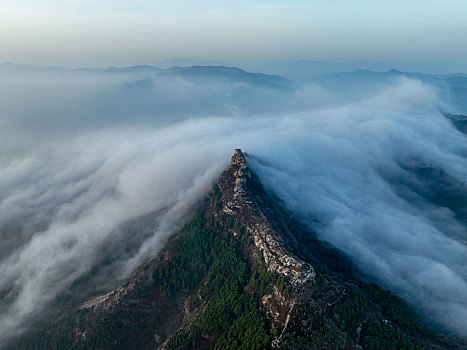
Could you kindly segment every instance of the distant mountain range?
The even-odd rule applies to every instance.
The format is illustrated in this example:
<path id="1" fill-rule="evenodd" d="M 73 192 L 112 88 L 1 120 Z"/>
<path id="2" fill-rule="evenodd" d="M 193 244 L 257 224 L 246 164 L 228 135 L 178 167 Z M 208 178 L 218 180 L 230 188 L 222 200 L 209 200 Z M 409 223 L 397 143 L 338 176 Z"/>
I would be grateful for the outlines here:
<path id="1" fill-rule="evenodd" d="M 0 65 L 0 72 L 3 70 L 33 72 L 50 72 L 79 73 L 88 72 L 106 74 L 113 74 L 144 75 L 147 77 L 154 75 L 164 75 L 177 76 L 193 82 L 204 82 L 234 83 L 239 82 L 251 85 L 257 87 L 261 87 L 283 89 L 293 89 L 294 82 L 288 79 L 279 76 L 259 73 L 251 73 L 236 67 L 218 66 L 195 66 L 185 67 L 175 66 L 168 69 L 164 69 L 149 65 L 139 65 L 124 67 L 94 68 L 73 68 L 73 69 L 58 67 L 43 66 L 21 65 L 6 63 Z"/>
<path id="2" fill-rule="evenodd" d="M 366 92 L 397 82 L 397 79 L 405 78 L 417 80 L 430 85 L 436 89 L 442 99 L 456 109 L 455 112 L 463 114 L 467 114 L 467 74 L 460 73 L 456 74 L 441 74 L 409 73 L 392 69 L 385 72 L 379 72 L 368 70 L 357 70 L 349 72 L 334 73 L 318 80 L 320 83 L 334 89 L 344 89 L 356 91 Z"/>
<path id="3" fill-rule="evenodd" d="M 137 115 L 141 113 L 165 113 L 169 112 L 177 114 L 230 114 L 234 108 L 235 113 L 262 113 L 282 110 L 282 106 L 287 105 L 294 92 L 309 84 L 316 84 L 334 92 L 343 92 L 342 96 L 346 96 L 351 99 L 366 97 L 391 84 L 396 84 L 400 78 L 415 79 L 434 87 L 445 105 L 439 107 L 445 113 L 467 115 L 467 74 L 462 73 L 450 74 L 437 74 L 413 73 L 390 69 L 386 71 L 379 71 L 364 69 L 353 69 L 358 63 L 347 66 L 335 63 L 300 61 L 295 64 L 293 73 L 284 70 L 285 77 L 274 74 L 254 73 L 235 67 L 202 65 L 185 67 L 175 66 L 168 69 L 164 69 L 149 65 L 140 65 L 125 67 L 93 68 L 81 68 L 71 69 L 60 67 L 49 67 L 9 64 L 0 64 L 0 72 L 47 73 L 82 75 L 96 75 L 123 82 L 96 98 L 95 105 L 98 110 L 102 104 L 107 109 L 115 103 L 107 104 L 108 100 L 119 101 L 110 112 L 117 116 L 123 112 Z M 178 98 L 176 106 L 171 102 L 171 98 L 165 99 L 156 89 L 158 80 L 166 81 L 174 78 L 197 85 L 213 85 L 211 92 L 216 95 L 182 101 Z M 185 93 L 185 99 L 193 95 Z M 268 72 L 268 64 L 263 68 Z M 347 71 L 335 71 L 347 68 Z M 279 91 L 287 93 L 279 95 Z"/>

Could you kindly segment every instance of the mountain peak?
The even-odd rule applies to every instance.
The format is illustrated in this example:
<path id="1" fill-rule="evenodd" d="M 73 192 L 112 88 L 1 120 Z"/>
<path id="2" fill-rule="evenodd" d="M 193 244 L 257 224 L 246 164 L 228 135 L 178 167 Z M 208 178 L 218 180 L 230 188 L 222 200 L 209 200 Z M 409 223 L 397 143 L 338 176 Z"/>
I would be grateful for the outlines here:
<path id="1" fill-rule="evenodd" d="M 280 76 L 260 73 L 252 73 L 236 67 L 220 66 L 199 66 L 183 67 L 175 66 L 159 74 L 164 75 L 175 75 L 183 79 L 196 83 L 216 82 L 217 83 L 242 83 L 253 86 L 291 91 L 295 90 L 295 82 Z"/>
<path id="2" fill-rule="evenodd" d="M 246 163 L 245 155 L 243 153 L 241 149 L 235 149 L 234 152 L 234 154 L 231 159 L 231 163 L 240 162 L 244 162 Z"/>

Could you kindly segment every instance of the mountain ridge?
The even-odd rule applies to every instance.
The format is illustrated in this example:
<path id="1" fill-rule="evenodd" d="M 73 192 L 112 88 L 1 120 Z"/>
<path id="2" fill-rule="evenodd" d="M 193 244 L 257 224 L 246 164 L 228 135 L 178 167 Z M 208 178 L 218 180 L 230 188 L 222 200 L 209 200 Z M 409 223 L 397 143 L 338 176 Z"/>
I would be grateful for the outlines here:
<path id="1" fill-rule="evenodd" d="M 59 316 L 40 332 L 25 335 L 15 343 L 11 343 L 9 349 L 36 349 L 38 344 L 47 349 L 209 349 L 262 349 L 269 348 L 292 349 L 378 349 L 383 348 L 434 349 L 467 348 L 461 341 L 437 336 L 416 323 L 403 303 L 390 293 L 358 279 L 345 257 L 328 245 L 315 239 L 302 225 L 285 211 L 278 200 L 263 187 L 258 177 L 248 166 L 248 156 L 237 148 L 229 165 L 219 178 L 205 202 L 200 204 L 200 209 L 154 258 L 141 266 L 123 286 L 85 301 Z"/>

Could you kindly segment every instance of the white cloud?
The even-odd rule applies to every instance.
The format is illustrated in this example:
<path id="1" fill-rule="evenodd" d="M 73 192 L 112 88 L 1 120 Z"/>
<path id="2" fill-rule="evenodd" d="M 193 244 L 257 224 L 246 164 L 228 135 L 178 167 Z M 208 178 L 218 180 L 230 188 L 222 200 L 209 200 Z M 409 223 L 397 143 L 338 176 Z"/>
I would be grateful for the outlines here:
<path id="1" fill-rule="evenodd" d="M 433 321 L 461 333 L 467 319 L 466 227 L 448 208 L 440 208 L 415 190 L 414 183 L 423 191 L 426 185 L 407 169 L 416 165 L 441 169 L 460 184 L 465 184 L 467 144 L 465 135 L 455 130 L 439 112 L 436 94 L 428 87 L 416 81 L 402 80 L 396 86 L 388 87 L 374 97 L 340 106 L 329 105 L 329 92 L 325 93 L 327 107 L 320 107 L 318 98 L 313 95 L 314 109 L 303 102 L 309 97 L 302 90 L 290 98 L 307 111 L 234 117 L 197 117 L 163 126 L 134 125 L 130 130 L 125 124 L 138 124 L 137 120 L 114 122 L 104 114 L 101 128 L 75 128 L 71 123 L 68 131 L 54 130 L 58 135 L 52 143 L 43 142 L 22 152 L 26 156 L 14 156 L 0 168 L 0 226 L 21 220 L 16 237 L 4 232 L 11 251 L 1 250 L 0 291 L 11 291 L 8 310 L 0 316 L 0 337 L 5 337 L 81 277 L 86 275 L 110 253 L 104 248 L 112 242 L 130 242 L 120 228 L 128 221 L 152 212 L 156 219 L 148 231 L 131 237 L 131 253 L 115 250 L 123 263 L 110 266 L 125 274 L 160 248 L 167 236 L 178 228 L 195 203 L 203 197 L 227 163 L 234 148 L 240 148 L 252 155 L 250 162 L 265 184 L 276 192 L 292 210 L 317 231 L 318 235 L 346 252 L 361 270 L 371 278 L 394 290 L 415 305 Z M 83 96 L 79 105 L 83 108 L 95 101 Z M 83 117 L 73 109 L 68 117 L 70 121 Z M 37 127 L 32 134 L 38 136 L 49 131 Z M 28 129 L 27 121 L 16 127 Z M 319 218 L 320 225 L 316 226 L 312 218 Z M 170 91 L 176 101 L 176 88 Z M 196 89 L 211 89 L 198 85 Z"/>

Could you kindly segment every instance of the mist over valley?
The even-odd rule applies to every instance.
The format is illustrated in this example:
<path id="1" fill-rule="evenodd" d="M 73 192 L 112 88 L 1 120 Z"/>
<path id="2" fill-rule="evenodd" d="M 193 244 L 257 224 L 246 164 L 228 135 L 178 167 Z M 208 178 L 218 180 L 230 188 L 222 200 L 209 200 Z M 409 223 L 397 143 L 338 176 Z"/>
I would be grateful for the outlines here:
<path id="1" fill-rule="evenodd" d="M 174 67 L 167 70 L 148 66 L 100 69 L 70 69 L 12 65 L 0 65 L 0 340 L 22 332 L 33 321 L 68 297 L 80 299 L 119 285 L 142 263 L 154 255 L 191 215 L 228 163 L 234 148 L 245 150 L 251 167 L 270 191 L 320 239 L 329 242 L 348 256 L 364 279 L 375 282 L 399 295 L 429 327 L 467 337 L 467 140 L 462 121 L 466 113 L 467 79 L 464 74 L 438 75 L 360 70 L 329 75 L 308 81 L 296 81 L 292 77 L 248 72 L 235 67 L 215 66 Z"/>

